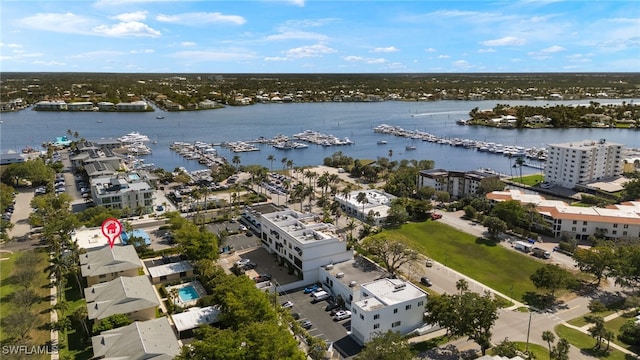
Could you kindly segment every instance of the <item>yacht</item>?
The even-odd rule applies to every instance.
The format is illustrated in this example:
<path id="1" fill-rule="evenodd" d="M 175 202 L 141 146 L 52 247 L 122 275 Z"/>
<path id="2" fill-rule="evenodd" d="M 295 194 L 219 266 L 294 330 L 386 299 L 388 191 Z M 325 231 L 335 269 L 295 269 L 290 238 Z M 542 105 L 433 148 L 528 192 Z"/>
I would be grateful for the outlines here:
<path id="1" fill-rule="evenodd" d="M 136 132 L 132 132 L 130 133 L 125 135 L 118 138 L 119 141 L 123 143 L 139 143 L 148 142 L 150 141 L 149 137 L 145 135 L 141 135 L 140 133 Z"/>
<path id="2" fill-rule="evenodd" d="M 408 145 L 404 148 L 407 150 L 416 150 L 416 146 L 414 145 Z"/>
<path id="3" fill-rule="evenodd" d="M 377 143 L 379 145 L 384 145 L 388 143 L 386 140 L 378 140 Z"/>

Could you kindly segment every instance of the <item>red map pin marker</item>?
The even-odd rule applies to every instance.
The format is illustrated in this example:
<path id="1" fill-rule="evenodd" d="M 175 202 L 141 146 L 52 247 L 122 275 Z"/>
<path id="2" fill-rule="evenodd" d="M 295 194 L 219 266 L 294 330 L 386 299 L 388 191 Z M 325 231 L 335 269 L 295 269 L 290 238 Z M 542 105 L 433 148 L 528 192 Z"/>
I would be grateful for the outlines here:
<path id="1" fill-rule="evenodd" d="M 107 218 L 102 224 L 101 229 L 104 236 L 108 238 L 110 248 L 113 248 L 116 238 L 121 235 L 122 229 L 122 225 L 117 219 L 113 218 Z"/>

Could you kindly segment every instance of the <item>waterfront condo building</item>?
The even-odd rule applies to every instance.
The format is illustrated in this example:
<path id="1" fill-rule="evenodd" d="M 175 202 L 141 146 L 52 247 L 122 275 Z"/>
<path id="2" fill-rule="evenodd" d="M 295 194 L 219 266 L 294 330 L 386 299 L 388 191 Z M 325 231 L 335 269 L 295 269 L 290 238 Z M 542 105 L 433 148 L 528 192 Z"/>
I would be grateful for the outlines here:
<path id="1" fill-rule="evenodd" d="M 91 192 L 94 203 L 98 206 L 103 206 L 109 208 L 123 209 L 127 208 L 132 210 L 143 209 L 145 213 L 149 213 L 153 211 L 154 189 L 139 173 L 122 173 L 115 176 L 102 176 L 91 179 Z"/>
<path id="2" fill-rule="evenodd" d="M 290 272 L 297 275 L 299 279 L 307 283 L 317 282 L 319 278 L 319 268 L 326 265 L 346 261 L 353 257 L 353 250 L 347 250 L 346 240 L 343 235 L 339 235 L 336 227 L 332 224 L 323 223 L 312 214 L 304 214 L 289 209 L 261 215 L 262 244 L 271 254 L 275 254 L 279 262 L 286 265 Z"/>
<path id="3" fill-rule="evenodd" d="M 421 326 L 423 322 L 423 318 L 427 296 L 421 289 L 411 283 L 396 279 L 385 278 L 362 285 L 360 300 L 352 303 L 351 334 L 354 339 L 361 344 L 365 344 L 379 333 L 385 333 L 389 330 L 403 334 L 407 334 Z"/>
<path id="4" fill-rule="evenodd" d="M 598 180 L 618 176 L 622 174 L 621 155 L 623 144 L 609 143 L 604 139 L 597 141 L 593 141 L 589 140 L 580 142 L 574 142 L 558 144 L 550 144 L 548 148 L 548 153 L 547 160 L 544 171 L 545 181 L 567 188 L 573 188 L 579 184 L 584 184 Z"/>
<path id="5" fill-rule="evenodd" d="M 348 215 L 364 221 L 366 221 L 371 213 L 373 223 L 376 225 L 382 225 L 386 220 L 390 209 L 391 201 L 397 197 L 382 191 L 371 189 L 365 189 L 367 190 L 353 191 L 346 195 L 340 193 L 335 195 L 334 199 L 341 205 L 341 209 Z M 358 195 L 361 193 L 365 194 L 366 199 L 362 203 L 358 201 Z"/>
<path id="6" fill-rule="evenodd" d="M 421 170 L 418 176 L 418 189 L 427 186 L 434 188 L 437 191 L 446 191 L 455 199 L 467 196 L 476 196 L 482 180 L 488 178 L 500 178 L 497 173 L 488 171 L 478 170 L 464 172 L 458 171 L 449 171 L 442 169 Z"/>

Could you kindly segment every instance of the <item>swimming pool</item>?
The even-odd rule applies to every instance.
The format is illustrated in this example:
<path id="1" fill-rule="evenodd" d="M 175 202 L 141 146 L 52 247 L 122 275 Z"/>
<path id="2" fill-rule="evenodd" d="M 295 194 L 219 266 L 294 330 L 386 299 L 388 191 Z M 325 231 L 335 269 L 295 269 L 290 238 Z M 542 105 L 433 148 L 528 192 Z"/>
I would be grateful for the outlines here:
<path id="1" fill-rule="evenodd" d="M 190 301 L 196 300 L 200 298 L 200 296 L 197 291 L 192 285 L 188 285 L 179 289 L 178 292 L 180 299 L 183 303 L 186 303 Z"/>
<path id="2" fill-rule="evenodd" d="M 137 174 L 133 173 L 128 175 L 129 179 L 133 181 L 135 180 L 139 180 L 140 178 L 141 177 Z"/>

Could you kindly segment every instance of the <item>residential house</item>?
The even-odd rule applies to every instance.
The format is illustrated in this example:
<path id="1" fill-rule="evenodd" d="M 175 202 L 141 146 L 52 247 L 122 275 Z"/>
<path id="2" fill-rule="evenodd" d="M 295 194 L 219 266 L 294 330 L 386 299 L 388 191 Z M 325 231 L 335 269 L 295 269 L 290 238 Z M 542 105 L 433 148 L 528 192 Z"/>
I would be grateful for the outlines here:
<path id="1" fill-rule="evenodd" d="M 98 283 L 102 283 L 110 281 L 122 276 L 134 277 L 139 275 L 143 268 L 143 265 L 134 248 L 132 245 L 122 246 L 112 246 L 106 245 L 100 248 L 90 250 L 80 256 L 81 275 L 86 278 L 88 286 L 92 286 Z"/>
<path id="2" fill-rule="evenodd" d="M 93 359 L 99 359 L 146 360 L 167 360 L 174 359 L 180 352 L 181 346 L 171 325 L 167 317 L 163 317 L 142 322 L 138 321 L 126 326 L 110 330 L 104 331 L 99 335 L 92 337 Z"/>
<path id="3" fill-rule="evenodd" d="M 84 291 L 89 319 L 98 321 L 115 314 L 124 314 L 132 320 L 144 321 L 156 318 L 156 310 L 160 303 L 153 287 L 147 276 L 143 276 L 129 277 L 123 276 L 104 283 L 100 283 L 84 289 Z"/>

